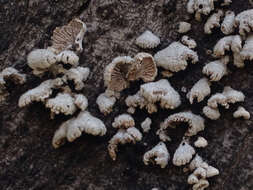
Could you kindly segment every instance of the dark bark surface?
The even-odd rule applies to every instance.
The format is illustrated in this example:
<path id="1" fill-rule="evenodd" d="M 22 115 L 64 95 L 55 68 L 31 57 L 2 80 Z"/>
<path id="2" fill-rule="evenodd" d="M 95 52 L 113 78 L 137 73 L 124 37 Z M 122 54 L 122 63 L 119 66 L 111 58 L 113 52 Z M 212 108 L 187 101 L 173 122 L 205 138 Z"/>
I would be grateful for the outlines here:
<path id="1" fill-rule="evenodd" d="M 160 141 L 155 134 L 160 122 L 170 114 L 179 111 L 190 109 L 195 113 L 201 114 L 201 110 L 205 102 L 191 106 L 185 98 L 185 93 L 181 92 L 181 88 L 185 86 L 188 91 L 196 81 L 202 77 L 201 71 L 204 63 L 213 59 L 206 54 L 206 50 L 211 49 L 219 38 L 223 36 L 219 30 L 209 36 L 203 34 L 204 21 L 199 23 L 194 20 L 192 15 L 186 14 L 186 0 L 59 0 L 0 0 L 0 70 L 8 66 L 12 66 L 28 75 L 28 82 L 21 87 L 9 86 L 10 95 L 6 101 L 0 105 L 0 189 L 76 189 L 99 190 L 148 190 L 156 187 L 162 190 L 182 190 L 191 188 L 187 184 L 187 177 L 190 173 L 184 173 L 182 168 L 173 166 L 171 162 L 164 170 L 156 166 L 145 166 L 142 161 L 142 155 Z M 124 100 L 126 96 L 137 92 L 141 82 L 132 83 L 131 88 L 123 91 L 121 99 L 117 103 L 112 114 L 106 117 L 99 113 L 98 108 L 95 102 L 98 95 L 104 91 L 103 82 L 103 69 L 115 57 L 119 55 L 128 55 L 132 56 L 141 51 L 134 43 L 135 38 L 148 28 L 161 38 L 161 46 L 149 52 L 153 54 L 174 41 L 180 39 L 180 35 L 176 32 L 178 21 L 190 21 L 193 26 L 189 36 L 195 39 L 198 45 L 197 49 L 200 59 L 198 64 L 189 66 L 187 70 L 179 73 L 170 79 L 171 84 L 181 93 L 183 103 L 181 107 L 173 111 L 159 110 L 159 112 L 150 116 L 153 122 L 151 133 L 145 134 L 141 142 L 135 145 L 127 145 L 119 148 L 118 157 L 116 161 L 111 160 L 107 152 L 107 145 L 108 141 L 116 131 L 111 126 L 114 117 L 126 111 Z M 75 17 L 79 17 L 87 24 L 88 32 L 84 40 L 84 50 L 80 57 L 80 66 L 88 66 L 91 70 L 91 74 L 82 93 L 89 98 L 89 111 L 94 115 L 102 119 L 107 124 L 108 132 L 105 137 L 95 137 L 84 135 L 73 143 L 68 143 L 57 150 L 53 149 L 51 142 L 54 132 L 62 122 L 69 118 L 58 116 L 51 121 L 49 111 L 41 104 L 37 103 L 23 109 L 19 108 L 17 104 L 20 95 L 26 91 L 36 86 L 50 76 L 46 76 L 42 79 L 34 77 L 26 63 L 26 56 L 33 48 L 44 48 L 48 46 L 54 28 L 65 24 Z M 207 148 L 197 151 L 207 162 L 220 170 L 220 175 L 209 179 L 211 190 L 253 190 L 253 130 L 252 119 L 246 121 L 232 118 L 232 114 L 238 105 L 234 105 L 228 110 L 222 110 L 222 117 L 217 121 L 206 120 L 206 131 L 199 133 L 208 140 L 209 144 Z M 234 88 L 243 91 L 247 98 L 242 105 L 253 115 L 253 66 L 249 63 L 245 68 L 239 69 L 229 66 L 231 73 L 212 87 L 212 93 L 221 91 L 225 85 L 230 85 Z M 182 137 L 186 128 L 179 128 L 172 131 L 172 142 L 167 144 L 168 149 L 172 156 Z M 237 13 L 251 7 L 247 0 L 235 0 L 229 8 Z M 137 125 L 140 129 L 140 124 L 148 115 L 146 111 L 138 110 L 135 115 Z"/>

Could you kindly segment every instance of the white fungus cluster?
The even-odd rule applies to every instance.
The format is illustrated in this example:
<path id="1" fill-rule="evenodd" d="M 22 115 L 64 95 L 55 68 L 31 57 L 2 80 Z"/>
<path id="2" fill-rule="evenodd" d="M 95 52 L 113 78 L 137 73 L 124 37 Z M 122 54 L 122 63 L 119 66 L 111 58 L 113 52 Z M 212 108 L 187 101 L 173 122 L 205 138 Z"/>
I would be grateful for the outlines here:
<path id="1" fill-rule="evenodd" d="M 218 175 L 219 175 L 219 170 L 214 167 L 209 165 L 205 162 L 203 160 L 199 155 L 196 155 L 189 165 L 189 168 L 192 172 L 193 173 L 188 176 L 188 184 L 189 184 L 193 185 L 192 189 L 195 190 L 202 190 L 208 187 L 209 187 L 209 183 L 207 179 L 208 178 Z"/>
<path id="2" fill-rule="evenodd" d="M 165 168 L 167 165 L 170 158 L 170 155 L 165 144 L 166 143 L 160 142 L 154 147 L 150 150 L 144 154 L 143 159 L 143 161 L 145 165 L 149 165 L 150 162 L 154 164 L 160 165 L 161 168 Z"/>
<path id="3" fill-rule="evenodd" d="M 157 66 L 161 67 L 172 72 L 178 72 L 182 70 L 185 70 L 188 64 L 187 61 L 190 61 L 194 64 L 198 62 L 198 57 L 197 53 L 188 47 L 184 45 L 180 42 L 173 42 L 166 48 L 158 52 L 154 55 L 154 58 L 157 64 Z"/>
<path id="4" fill-rule="evenodd" d="M 135 122 L 133 118 L 128 114 L 121 114 L 115 118 L 113 123 L 112 124 L 113 127 L 118 129 L 117 133 L 110 139 L 108 147 L 108 151 L 110 156 L 113 160 L 116 160 L 117 155 L 118 147 L 121 143 L 123 145 L 129 143 L 130 143 L 134 144 L 142 139 L 142 135 L 140 131 L 138 129 L 133 126 L 135 126 Z"/>
<path id="5" fill-rule="evenodd" d="M 160 128 L 161 130 L 165 130 L 169 127 L 174 128 L 181 123 L 187 123 L 188 125 L 188 129 L 185 134 L 185 136 L 193 136 L 197 134 L 199 132 L 204 130 L 205 129 L 204 118 L 191 112 L 192 111 L 184 111 L 186 112 L 182 112 L 176 113 L 171 115 L 167 118 L 161 123 Z"/>
<path id="6" fill-rule="evenodd" d="M 12 67 L 8 67 L 6 68 L 0 72 L 0 102 L 4 101 L 9 94 L 8 90 L 6 85 L 9 80 L 18 85 L 21 85 L 25 83 L 26 81 L 26 75 L 24 74 L 20 74 L 19 71 Z"/>
<path id="7" fill-rule="evenodd" d="M 250 114 L 244 107 L 240 106 L 239 106 L 237 110 L 233 113 L 233 117 L 236 118 L 240 118 L 241 117 L 245 119 L 246 120 L 250 119 Z"/>
<path id="8" fill-rule="evenodd" d="M 78 116 L 64 122 L 55 133 L 52 142 L 52 144 L 54 148 L 58 148 L 64 144 L 65 144 L 66 140 L 70 141 L 68 142 L 72 142 L 76 139 L 79 138 L 82 134 L 83 133 L 89 134 L 95 136 L 102 136 L 106 134 L 106 128 L 103 122 L 99 119 L 93 116 L 88 112 L 86 111 L 81 111 Z"/>
<path id="9" fill-rule="evenodd" d="M 219 10 L 215 13 L 214 13 L 209 17 L 204 26 L 204 31 L 206 34 L 210 34 L 212 33 L 212 29 L 218 27 L 220 27 L 221 16 L 222 18 L 224 14 L 222 10 Z"/>
<path id="10" fill-rule="evenodd" d="M 141 85 L 140 89 L 138 93 L 132 96 L 128 96 L 125 101 L 127 106 L 130 107 L 135 107 L 146 108 L 149 113 L 157 112 L 157 107 L 154 103 L 160 102 L 160 104 L 161 108 L 170 109 L 174 109 L 178 107 L 181 103 L 180 96 L 177 91 L 174 90 L 174 89 L 166 79 L 162 79 L 156 82 L 152 82 Z"/>
<path id="11" fill-rule="evenodd" d="M 140 47 L 144 49 L 152 49 L 156 47 L 160 44 L 160 40 L 159 37 L 158 37 L 150 31 L 148 30 L 147 30 L 139 36 L 136 40 L 135 43 Z"/>
<path id="12" fill-rule="evenodd" d="M 214 10 L 214 0 L 189 0 L 187 5 L 187 9 L 188 13 L 192 14 L 195 13 L 195 19 L 199 21 L 201 21 L 201 15 L 209 15 L 212 10 Z"/>

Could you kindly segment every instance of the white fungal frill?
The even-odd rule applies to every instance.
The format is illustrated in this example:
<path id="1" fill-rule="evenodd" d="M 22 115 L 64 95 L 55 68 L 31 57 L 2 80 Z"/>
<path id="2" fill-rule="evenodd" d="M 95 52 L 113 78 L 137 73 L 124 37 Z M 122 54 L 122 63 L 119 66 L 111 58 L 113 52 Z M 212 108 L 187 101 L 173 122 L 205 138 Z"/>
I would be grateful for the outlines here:
<path id="1" fill-rule="evenodd" d="M 203 137 L 198 137 L 198 139 L 194 142 L 194 146 L 200 148 L 205 148 L 208 144 L 207 140 Z"/>
<path id="2" fill-rule="evenodd" d="M 128 56 L 121 56 L 123 57 L 118 57 L 114 58 L 112 62 L 108 65 L 106 67 L 104 73 L 104 81 L 105 85 L 109 90 L 119 92 L 123 90 L 129 86 L 129 82 L 127 79 L 127 75 L 130 68 L 133 63 L 134 62 L 132 58 Z"/>
<path id="3" fill-rule="evenodd" d="M 149 132 L 151 128 L 152 120 L 148 117 L 141 123 L 141 127 L 144 133 L 148 133 Z"/>
<path id="4" fill-rule="evenodd" d="M 207 104 L 210 108 L 214 108 L 214 109 L 218 108 L 218 105 L 220 105 L 226 108 L 227 110 L 229 107 L 226 96 L 224 94 L 220 93 L 217 93 L 213 95 L 208 99 L 208 104 Z M 209 111 L 211 111 L 210 109 Z"/>
<path id="5" fill-rule="evenodd" d="M 170 136 L 169 136 L 167 131 L 160 129 L 158 129 L 156 133 L 156 135 L 158 135 L 160 140 L 164 142 L 165 142 L 169 141 L 170 143 L 171 139 Z"/>
<path id="6" fill-rule="evenodd" d="M 182 22 L 184 21 L 180 22 L 179 21 L 178 32 L 179 33 L 183 34 L 186 33 L 191 30 L 191 24 L 187 22 Z"/>
<path id="7" fill-rule="evenodd" d="M 234 53 L 239 53 L 241 51 L 242 47 L 242 40 L 240 36 L 241 35 L 229 35 L 231 36 L 226 36 L 220 39 L 216 44 L 213 49 L 214 58 L 215 57 L 220 57 L 224 56 L 226 51 L 230 51 L 230 50 Z"/>
<path id="8" fill-rule="evenodd" d="M 233 113 L 233 117 L 236 118 L 240 118 L 241 117 L 245 119 L 246 120 L 250 119 L 250 114 L 244 107 L 240 106 L 239 106 L 237 110 Z"/>
<path id="9" fill-rule="evenodd" d="M 174 154 L 173 159 L 173 164 L 177 166 L 181 166 L 186 164 L 189 163 L 195 153 L 195 149 L 190 145 L 189 144 L 187 140 L 183 140 L 179 146 Z"/>
<path id="10" fill-rule="evenodd" d="M 182 44 L 183 44 L 190 48 L 191 49 L 193 49 L 197 47 L 197 44 L 195 40 L 186 35 L 182 36 L 181 40 Z"/>
<path id="11" fill-rule="evenodd" d="M 66 81 L 67 80 L 69 80 L 74 82 L 75 88 L 77 90 L 82 90 L 84 86 L 84 81 L 86 81 L 90 73 L 90 69 L 86 67 L 79 67 L 81 66 L 78 67 L 69 69 L 65 74 Z"/>
<path id="12" fill-rule="evenodd" d="M 160 128 L 160 129 L 164 130 L 168 128 L 166 127 L 170 127 L 174 128 L 177 125 L 181 123 L 188 123 L 188 129 L 185 134 L 185 136 L 193 136 L 197 134 L 198 132 L 203 131 L 205 127 L 204 120 L 201 116 L 194 114 L 190 111 L 185 111 L 187 112 L 181 112 L 174 114 L 171 115 L 161 123 Z"/>
<path id="13" fill-rule="evenodd" d="M 144 49 L 152 49 L 156 47 L 160 44 L 160 39 L 150 31 L 148 30 L 147 30 L 139 36 L 136 40 L 135 43 L 140 47 Z"/>
<path id="14" fill-rule="evenodd" d="M 234 90 L 234 89 L 229 86 L 225 86 L 223 92 L 223 93 L 226 97 L 227 98 L 227 102 L 233 104 L 239 102 L 244 102 L 245 96 L 241 91 Z"/>
<path id="15" fill-rule="evenodd" d="M 79 58 L 75 53 L 75 52 L 69 50 L 65 50 L 63 51 L 56 56 L 58 62 L 61 62 L 65 64 L 69 64 L 73 66 L 78 66 L 79 62 Z"/>
<path id="16" fill-rule="evenodd" d="M 204 100 L 204 98 L 211 94 L 211 87 L 210 89 L 211 84 L 208 80 L 207 78 L 203 78 L 201 79 L 196 83 L 194 85 L 191 89 L 187 94 L 187 98 L 188 98 L 191 104 L 193 104 L 195 97 L 197 100 L 197 102 L 200 102 Z"/>
<path id="17" fill-rule="evenodd" d="M 145 165 L 149 165 L 150 162 L 154 164 L 160 165 L 161 168 L 165 168 L 167 165 L 170 158 L 170 155 L 165 144 L 162 142 L 161 142 L 158 144 L 150 150 L 144 154 L 143 159 L 143 161 Z"/>
<path id="18" fill-rule="evenodd" d="M 222 10 L 218 10 L 217 12 L 212 14 L 208 19 L 204 26 L 204 31 L 206 34 L 210 34 L 212 33 L 212 29 L 215 28 L 221 27 L 220 26 L 221 16 L 222 18 L 224 14 Z"/>
<path id="19" fill-rule="evenodd" d="M 160 102 L 160 106 L 163 108 L 168 109 L 174 109 L 178 107 L 181 103 L 180 96 L 177 91 L 174 90 L 174 89 L 166 79 L 162 79 L 156 82 L 152 82 L 141 85 L 140 89 L 140 93 L 148 102 L 153 103 Z"/>
<path id="20" fill-rule="evenodd" d="M 209 187 L 209 182 L 205 179 L 201 179 L 197 182 L 199 183 L 194 184 L 192 188 L 192 190 L 203 190 Z"/>
<path id="21" fill-rule="evenodd" d="M 203 109 L 203 112 L 206 117 L 212 120 L 216 120 L 220 118 L 221 115 L 218 108 L 214 108 L 207 106 L 206 105 Z"/>
<path id="22" fill-rule="evenodd" d="M 229 56 L 225 56 L 219 60 L 213 61 L 205 65 L 202 70 L 202 73 L 210 77 L 210 81 L 217 81 L 221 80 L 222 77 L 228 74 L 227 64 L 229 61 Z"/>
<path id="23" fill-rule="evenodd" d="M 103 94 L 100 94 L 97 98 L 96 102 L 99 107 L 100 112 L 104 114 L 105 115 L 106 115 L 112 112 L 113 111 L 113 107 L 116 102 L 116 98 L 112 96 L 111 97 L 106 95 L 106 93 L 101 93 Z"/>
<path id="24" fill-rule="evenodd" d="M 252 34 L 248 36 L 243 47 L 241 52 L 240 53 L 241 59 L 244 60 L 251 60 L 249 61 L 253 60 L 253 34 Z"/>
<path id="25" fill-rule="evenodd" d="M 209 15 L 212 10 L 214 10 L 214 0 L 189 0 L 187 6 L 187 12 L 191 14 L 195 13 L 195 18 L 197 21 L 201 21 L 201 14 L 205 15 Z"/>
<path id="26" fill-rule="evenodd" d="M 9 93 L 6 88 L 6 81 L 10 80 L 16 84 L 22 85 L 23 84 L 26 82 L 26 75 L 24 74 L 20 74 L 19 71 L 12 67 L 8 67 L 6 68 L 0 72 L 0 102 L 4 101 L 9 94 Z"/>
<path id="27" fill-rule="evenodd" d="M 132 143 L 134 144 L 142 139 L 142 135 L 140 131 L 136 128 L 134 127 L 135 125 L 134 119 L 128 114 L 122 114 L 120 115 L 114 119 L 114 121 L 112 124 L 113 127 L 119 129 L 117 133 L 113 136 L 109 142 L 108 149 L 109 154 L 112 159 L 115 160 L 116 160 L 117 154 L 116 154 L 118 150 L 118 145 L 121 144 Z"/>
<path id="28" fill-rule="evenodd" d="M 73 50 L 78 52 L 79 53 L 83 51 L 82 43 L 85 32 L 86 34 L 87 28 L 84 22 L 83 23 L 80 19 L 74 18 L 76 19 L 71 20 L 68 24 L 61 27 L 56 27 L 54 31 L 53 30 L 52 42 L 52 46 L 49 48 L 52 49 L 57 54 L 65 50 Z"/>
<path id="29" fill-rule="evenodd" d="M 32 103 L 33 102 L 45 102 L 45 100 L 49 98 L 53 91 L 53 89 L 55 89 L 59 88 L 64 84 L 62 79 L 60 78 L 55 78 L 57 79 L 53 79 L 47 80 L 41 83 L 40 85 L 33 89 L 29 90 L 25 93 L 19 98 L 19 104 L 18 102 L 19 107 L 22 107 L 27 106 L 27 105 Z"/>
<path id="30" fill-rule="evenodd" d="M 189 165 L 189 169 L 192 171 L 193 171 L 197 168 L 202 168 L 207 169 L 209 165 L 205 162 L 203 161 L 202 157 L 200 157 L 197 153 L 195 157 L 194 157 Z"/>
<path id="31" fill-rule="evenodd" d="M 81 110 L 83 111 L 87 109 L 88 105 L 88 100 L 84 95 L 80 94 L 74 94 L 74 98 L 75 98 L 74 102 L 77 107 Z"/>
<path id="32" fill-rule="evenodd" d="M 238 27 L 239 27 L 239 31 L 240 35 L 245 36 L 246 36 L 246 34 L 252 31 L 253 25 L 253 21 L 252 23 L 253 17 L 253 9 L 249 9 L 251 10 L 246 10 L 238 14 L 235 18 L 235 26 Z"/>
<path id="33" fill-rule="evenodd" d="M 158 66 L 170 71 L 175 72 L 182 71 L 180 70 L 185 70 L 188 64 L 187 61 L 192 60 L 190 61 L 194 64 L 198 62 L 198 56 L 196 52 L 192 50 L 188 47 L 179 42 L 174 42 L 171 44 L 166 48 L 158 52 L 154 55 L 154 58 Z"/>
<path id="34" fill-rule="evenodd" d="M 57 58 L 55 54 L 51 51 L 47 49 L 36 49 L 29 53 L 27 57 L 28 66 L 33 69 L 33 74 L 36 75 L 40 75 L 49 70 L 50 67 L 57 62 Z"/>
<path id="35" fill-rule="evenodd" d="M 80 112 L 78 116 L 69 120 L 64 122 L 55 133 L 52 142 L 52 144 L 54 148 L 58 148 L 66 142 L 66 138 L 69 142 L 72 142 L 79 137 L 84 133 L 89 134 L 95 136 L 101 136 L 105 135 L 106 131 L 106 128 L 103 122 L 99 119 L 93 116 L 89 113 L 89 112 L 85 111 L 84 112 Z"/>
<path id="36" fill-rule="evenodd" d="M 235 24 L 235 14 L 234 12 L 229 10 L 230 11 L 226 11 L 224 20 L 223 21 L 221 25 L 221 31 L 226 35 L 228 35 L 234 32 L 235 28 L 234 26 Z"/>

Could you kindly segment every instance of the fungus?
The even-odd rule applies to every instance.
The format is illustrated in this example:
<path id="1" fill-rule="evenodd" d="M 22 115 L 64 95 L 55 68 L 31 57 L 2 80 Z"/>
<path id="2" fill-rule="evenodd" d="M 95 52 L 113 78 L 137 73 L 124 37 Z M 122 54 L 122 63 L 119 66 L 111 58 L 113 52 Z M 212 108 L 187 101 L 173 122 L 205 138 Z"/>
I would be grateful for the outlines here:
<path id="1" fill-rule="evenodd" d="M 84 86 L 84 83 L 82 82 L 86 81 L 90 73 L 90 69 L 86 67 L 80 67 L 79 65 L 79 67 L 68 69 L 70 70 L 66 71 L 65 76 L 64 76 L 66 80 L 68 80 L 73 81 L 75 85 L 75 89 L 78 90 L 82 90 Z"/>
<path id="2" fill-rule="evenodd" d="M 194 142 L 194 146 L 199 148 L 203 148 L 207 146 L 208 144 L 207 140 L 203 137 L 198 137 L 198 139 Z"/>
<path id="3" fill-rule="evenodd" d="M 107 94 L 103 93 L 101 94 L 97 97 L 97 98 L 96 102 L 99 107 L 100 112 L 101 112 L 105 115 L 106 115 L 112 112 L 112 109 L 116 101 L 116 98 L 112 96 L 111 97 L 106 95 Z"/>
<path id="4" fill-rule="evenodd" d="M 235 27 L 239 27 L 239 31 L 240 35 L 245 36 L 247 35 L 245 34 L 251 32 L 251 30 L 253 27 L 253 21 L 252 23 L 253 17 L 253 9 L 249 9 L 251 10 L 246 10 L 238 14 L 235 18 Z"/>
<path id="5" fill-rule="evenodd" d="M 145 53 L 141 52 L 143 53 L 138 53 L 134 58 L 134 63 L 129 69 L 127 75 L 127 79 L 128 81 L 132 81 L 136 80 L 141 79 L 145 82 L 147 82 L 154 81 L 154 80 L 157 75 L 157 67 L 152 55 L 147 53 Z"/>
<path id="6" fill-rule="evenodd" d="M 134 144 L 142 139 L 142 135 L 140 131 L 136 128 L 134 127 L 135 125 L 134 119 L 128 114 L 122 114 L 120 115 L 114 119 L 114 121 L 112 124 L 113 127 L 119 129 L 117 133 L 113 136 L 109 142 L 108 149 L 109 154 L 112 159 L 115 160 L 116 160 L 117 155 L 116 153 L 118 150 L 118 145 L 121 144 L 132 143 Z"/>
<path id="7" fill-rule="evenodd" d="M 156 82 L 152 82 L 141 85 L 140 89 L 140 93 L 148 102 L 155 103 L 160 101 L 160 106 L 163 108 L 170 109 L 174 109 L 178 107 L 181 103 L 180 96 L 177 91 L 174 90 L 174 89 L 166 79 L 162 79 Z"/>
<path id="8" fill-rule="evenodd" d="M 199 167 L 195 169 L 193 173 L 193 175 L 194 175 L 199 178 L 203 178 L 202 179 L 204 178 L 204 180 L 207 176 L 207 170 L 201 167 Z"/>
<path id="9" fill-rule="evenodd" d="M 56 56 L 58 62 L 63 62 L 65 64 L 69 64 L 73 66 L 77 66 L 79 63 L 79 58 L 73 51 L 67 50 L 65 50 L 63 51 Z"/>
<path id="10" fill-rule="evenodd" d="M 13 81 L 15 84 L 19 84 L 21 85 L 25 83 L 26 81 L 26 75 L 24 74 L 20 74 L 19 71 L 12 67 L 8 67 L 6 68 L 0 72 L 0 102 L 4 101 L 9 94 L 9 93 L 6 88 L 6 81 L 9 80 Z"/>
<path id="11" fill-rule="evenodd" d="M 194 157 L 189 165 L 189 169 L 192 171 L 196 169 L 197 168 L 201 167 L 202 168 L 207 169 L 209 165 L 205 162 L 203 161 L 202 157 L 200 157 L 197 153 L 195 157 Z"/>
<path id="12" fill-rule="evenodd" d="M 240 106 L 239 106 L 237 110 L 233 113 L 233 117 L 235 118 L 239 118 L 242 117 L 246 120 L 250 119 L 250 114 L 244 107 Z"/>
<path id="13" fill-rule="evenodd" d="M 210 77 L 210 81 L 217 81 L 221 80 L 222 77 L 228 74 L 227 64 L 229 61 L 229 56 L 226 56 L 218 60 L 214 61 L 211 62 L 205 65 L 202 70 L 202 73 Z"/>
<path id="14" fill-rule="evenodd" d="M 223 93 L 226 97 L 227 99 L 227 103 L 231 103 L 233 104 L 239 102 L 243 102 L 245 98 L 245 95 L 240 91 L 235 90 L 229 86 L 225 86 L 223 92 Z"/>
<path id="15" fill-rule="evenodd" d="M 194 190 L 203 190 L 207 188 L 208 186 L 209 188 L 209 182 L 205 179 L 201 179 L 197 182 L 199 183 L 194 184 L 192 188 Z"/>
<path id="16" fill-rule="evenodd" d="M 219 170 L 214 167 L 209 165 L 206 170 L 206 177 L 209 178 L 214 176 L 219 175 Z"/>
<path id="17" fill-rule="evenodd" d="M 104 82 L 106 87 L 110 90 L 114 91 L 119 92 L 123 90 L 129 86 L 129 83 L 127 79 L 127 76 L 129 69 L 133 63 L 133 59 L 131 57 L 127 56 L 122 56 L 124 57 L 116 57 L 110 64 L 106 66 L 104 74 Z"/>
<path id="18" fill-rule="evenodd" d="M 194 85 L 191 89 L 187 94 L 187 98 L 188 98 L 191 104 L 193 104 L 195 97 L 197 100 L 197 102 L 199 102 L 203 101 L 205 97 L 209 95 L 211 92 L 211 87 L 210 89 L 211 84 L 208 80 L 207 78 L 203 78 L 201 79 L 196 83 Z"/>
<path id="19" fill-rule="evenodd" d="M 143 159 L 144 164 L 147 165 L 149 164 L 149 162 L 153 163 L 157 163 L 155 164 L 160 165 L 161 168 L 165 168 L 167 165 L 170 158 L 170 155 L 165 144 L 162 142 L 161 142 L 158 144 L 150 150 L 144 154 Z"/>
<path id="20" fill-rule="evenodd" d="M 193 49 L 197 47 L 197 45 L 196 41 L 188 36 L 184 35 L 181 39 L 182 44 L 183 44 L 190 48 L 191 49 Z"/>
<path id="21" fill-rule="evenodd" d="M 180 144 L 178 148 L 177 147 L 175 154 L 174 152 L 173 160 L 173 164 L 177 166 L 181 166 L 186 164 L 189 163 L 192 158 L 192 157 L 195 153 L 195 152 L 194 148 L 190 145 L 189 145 L 188 141 L 184 139 Z"/>
<path id="22" fill-rule="evenodd" d="M 203 112 L 206 117 L 212 120 L 216 120 L 220 118 L 221 115 L 218 109 L 219 108 L 214 108 L 207 106 L 206 105 L 203 109 Z"/>
<path id="23" fill-rule="evenodd" d="M 81 111 L 77 117 L 66 121 L 60 125 L 59 129 L 55 132 L 52 142 L 52 144 L 54 148 L 58 148 L 62 145 L 65 144 L 66 138 L 69 142 L 73 142 L 76 139 L 81 136 L 83 132 L 94 136 L 101 136 L 105 135 L 106 131 L 106 128 L 103 122 L 99 119 L 93 116 L 88 112 L 86 111 Z"/>
<path id="24" fill-rule="evenodd" d="M 37 49 L 30 52 L 27 57 L 28 66 L 33 69 L 33 74 L 36 75 L 40 75 L 49 70 L 50 67 L 57 62 L 57 58 L 55 54 L 49 50 L 47 49 Z"/>
<path id="25" fill-rule="evenodd" d="M 191 30 L 191 24 L 187 22 L 179 22 L 178 31 L 178 32 L 184 34 L 182 33 L 186 33 Z"/>
<path id="26" fill-rule="evenodd" d="M 55 79 L 50 79 L 43 82 L 40 85 L 33 89 L 29 90 L 25 93 L 19 98 L 19 104 L 18 102 L 19 107 L 22 107 L 27 106 L 27 105 L 32 103 L 33 102 L 45 102 L 46 99 L 50 97 L 50 96 L 53 92 L 53 89 L 55 89 L 59 88 L 64 84 L 62 79 L 61 78 L 57 78 Z"/>
<path id="27" fill-rule="evenodd" d="M 214 108 L 214 109 L 218 108 L 218 104 L 222 105 L 223 106 L 227 109 L 229 108 L 229 106 L 227 102 L 227 99 L 225 95 L 221 93 L 217 93 L 213 95 L 208 99 L 208 104 L 207 104 L 210 108 Z"/>
<path id="28" fill-rule="evenodd" d="M 235 21 L 235 13 L 232 11 L 226 11 L 224 20 L 223 21 L 221 25 L 221 30 L 225 35 L 229 35 L 229 34 L 233 33 L 235 28 L 234 29 Z"/>
<path id="29" fill-rule="evenodd" d="M 210 34 L 212 33 L 212 29 L 216 27 L 220 27 L 221 16 L 222 18 L 224 14 L 222 10 L 219 10 L 215 13 L 214 13 L 209 17 L 204 26 L 204 31 L 206 34 Z"/>
<path id="30" fill-rule="evenodd" d="M 195 11 L 195 18 L 197 21 L 201 21 L 201 14 L 205 15 L 209 15 L 212 10 L 214 10 L 214 3 L 213 1 L 215 0 L 189 0 L 187 5 L 187 9 L 188 13 L 193 14 Z"/>
<path id="31" fill-rule="evenodd" d="M 156 47 L 160 44 L 160 39 L 150 31 L 148 30 L 147 30 L 139 36 L 136 40 L 135 42 L 137 46 L 138 46 L 144 49 L 152 49 Z"/>
<path id="32" fill-rule="evenodd" d="M 225 51 L 230 51 L 230 49 L 231 49 L 233 53 L 239 53 L 241 51 L 242 47 L 242 40 L 240 36 L 238 35 L 229 35 L 231 36 L 226 36 L 220 39 L 216 44 L 213 49 L 213 53 L 215 57 L 220 57 L 225 55 Z"/>
<path id="33" fill-rule="evenodd" d="M 193 174 L 190 174 L 187 180 L 188 184 L 192 184 L 190 185 L 198 183 L 199 179 L 197 178 L 198 177 Z"/>
<path id="34" fill-rule="evenodd" d="M 251 60 L 249 61 L 253 60 L 253 49 L 252 51 L 253 47 L 253 34 L 252 34 L 248 36 L 243 47 L 241 52 L 240 53 L 241 59 L 244 60 Z"/>
<path id="35" fill-rule="evenodd" d="M 175 128 L 175 126 L 183 122 L 186 123 L 188 123 L 189 126 L 187 132 L 186 130 L 185 136 L 193 136 L 197 134 L 198 132 L 203 131 L 205 127 L 204 123 L 204 119 L 201 116 L 193 114 L 191 111 L 184 111 L 186 112 L 182 112 L 176 113 L 171 115 L 162 122 L 160 126 L 160 129 L 164 130 L 168 128 L 167 127 Z"/>
<path id="36" fill-rule="evenodd" d="M 136 110 L 134 107 L 129 107 L 127 110 L 128 113 L 130 114 L 134 114 Z"/>
<path id="37" fill-rule="evenodd" d="M 141 124 L 141 128 L 143 129 L 143 132 L 148 133 L 151 128 L 150 125 L 151 127 L 152 121 L 148 116 Z"/>
<path id="38" fill-rule="evenodd" d="M 86 25 L 80 20 L 76 18 L 72 20 L 66 25 L 61 27 L 56 27 L 54 31 L 53 30 L 52 42 L 52 46 L 50 47 L 53 51 L 57 53 L 57 54 L 65 50 L 73 50 L 79 52 L 79 53 L 83 51 L 82 43 L 85 32 L 86 34 L 87 29 Z"/>
<path id="39" fill-rule="evenodd" d="M 88 100 L 84 95 L 80 94 L 74 94 L 74 98 L 75 98 L 74 102 L 77 107 L 83 111 L 87 109 L 88 105 Z"/>
<path id="40" fill-rule="evenodd" d="M 192 60 L 190 61 L 194 64 L 198 62 L 198 56 L 196 52 L 192 50 L 188 47 L 179 42 L 174 42 L 171 44 L 166 48 L 158 52 L 154 55 L 154 58 L 158 66 L 170 71 L 175 72 L 182 71 L 180 70 L 185 70 L 188 64 L 187 61 Z"/>
<path id="41" fill-rule="evenodd" d="M 158 129 L 156 133 L 156 135 L 158 135 L 160 140 L 164 142 L 165 142 L 169 141 L 170 143 L 171 139 L 168 135 L 166 131 L 161 129 Z"/>

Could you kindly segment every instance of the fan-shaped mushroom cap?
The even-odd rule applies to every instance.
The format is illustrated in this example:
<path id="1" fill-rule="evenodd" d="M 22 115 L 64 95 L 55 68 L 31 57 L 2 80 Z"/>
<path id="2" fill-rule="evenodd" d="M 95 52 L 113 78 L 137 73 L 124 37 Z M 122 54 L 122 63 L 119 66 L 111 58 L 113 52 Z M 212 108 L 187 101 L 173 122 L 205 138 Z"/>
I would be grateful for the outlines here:
<path id="1" fill-rule="evenodd" d="M 127 75 L 129 70 L 133 63 L 133 59 L 131 57 L 127 56 L 124 56 L 120 57 L 116 57 L 110 64 L 106 66 L 104 73 L 104 82 L 106 87 L 110 90 L 116 91 L 119 92 L 123 90 L 129 86 L 129 82 L 127 80 Z"/>
<path id="2" fill-rule="evenodd" d="M 151 49 L 157 47 L 160 43 L 160 39 L 150 31 L 148 30 L 147 30 L 143 33 L 137 38 L 135 43 L 140 47 L 146 49 Z"/>
<path id="3" fill-rule="evenodd" d="M 244 107 L 240 106 L 239 106 L 237 110 L 233 113 L 233 117 L 236 118 L 243 117 L 245 119 L 250 119 L 250 114 Z"/>
<path id="4" fill-rule="evenodd" d="M 120 115 L 115 118 L 113 123 L 112 124 L 113 127 L 116 128 L 126 128 L 133 127 L 135 126 L 135 122 L 132 116 L 128 114 L 122 114 Z"/>
<path id="5" fill-rule="evenodd" d="M 86 25 L 80 20 L 76 18 L 72 20 L 66 25 L 61 27 L 56 27 L 54 31 L 53 30 L 52 43 L 51 49 L 55 51 L 56 53 L 60 53 L 61 51 L 70 49 L 75 50 L 79 51 L 77 52 L 82 52 L 83 48 L 82 47 L 82 43 L 85 32 L 86 34 L 87 29 Z"/>

